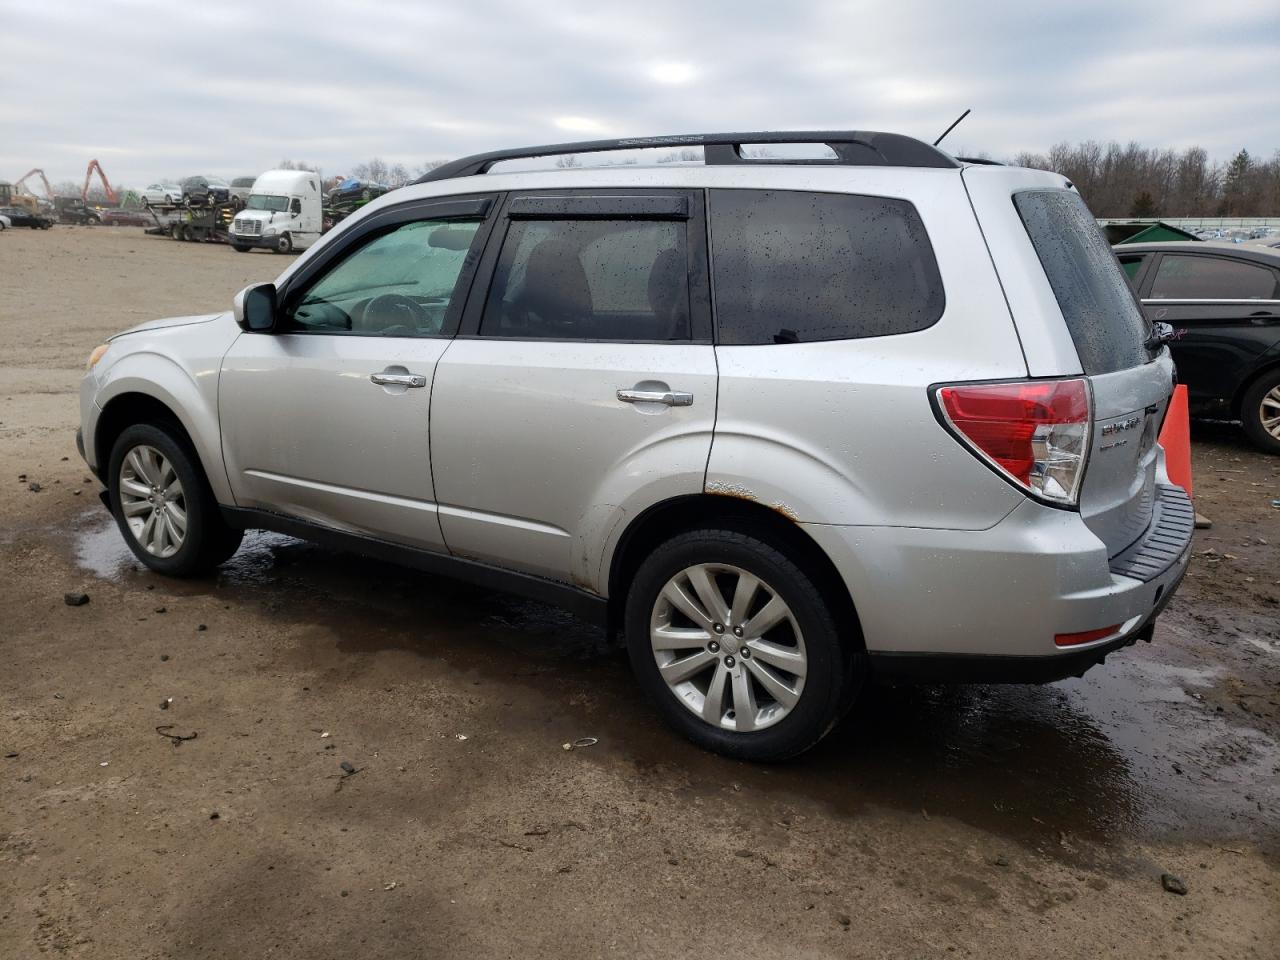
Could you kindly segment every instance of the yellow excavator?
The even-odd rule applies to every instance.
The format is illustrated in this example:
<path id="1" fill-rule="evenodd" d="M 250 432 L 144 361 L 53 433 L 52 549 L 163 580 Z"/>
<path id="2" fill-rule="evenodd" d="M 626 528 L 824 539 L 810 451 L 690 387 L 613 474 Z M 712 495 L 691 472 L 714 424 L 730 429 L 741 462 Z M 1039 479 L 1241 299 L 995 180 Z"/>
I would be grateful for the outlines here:
<path id="1" fill-rule="evenodd" d="M 7 181 L 0 180 L 0 207 L 20 207 L 33 214 L 38 213 L 39 209 L 39 199 L 30 193 L 21 192 L 17 186 Z"/>

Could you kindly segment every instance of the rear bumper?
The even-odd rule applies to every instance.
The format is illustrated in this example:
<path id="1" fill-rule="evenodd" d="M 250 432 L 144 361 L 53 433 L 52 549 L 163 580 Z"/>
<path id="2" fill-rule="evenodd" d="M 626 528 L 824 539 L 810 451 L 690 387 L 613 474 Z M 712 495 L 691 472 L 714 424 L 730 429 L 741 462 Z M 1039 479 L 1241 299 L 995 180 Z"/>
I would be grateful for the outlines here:
<path id="1" fill-rule="evenodd" d="M 991 682 L 1048 682 L 1081 673 L 1115 650 L 1150 636 L 1155 620 L 1185 576 L 1191 549 L 1191 523 L 1183 527 L 1179 502 L 1156 513 L 1144 537 L 1113 560 L 1077 513 L 1052 509 L 1027 500 L 989 530 L 966 531 L 806 525 L 806 529 L 827 552 L 845 580 L 857 610 L 871 663 L 877 676 L 900 680 Z M 1117 624 L 1115 633 L 1085 645 L 1057 647 L 1055 635 L 1095 630 Z M 1119 563 L 1139 557 L 1141 569 Z M 1191 510 L 1183 492 L 1176 493 Z"/>

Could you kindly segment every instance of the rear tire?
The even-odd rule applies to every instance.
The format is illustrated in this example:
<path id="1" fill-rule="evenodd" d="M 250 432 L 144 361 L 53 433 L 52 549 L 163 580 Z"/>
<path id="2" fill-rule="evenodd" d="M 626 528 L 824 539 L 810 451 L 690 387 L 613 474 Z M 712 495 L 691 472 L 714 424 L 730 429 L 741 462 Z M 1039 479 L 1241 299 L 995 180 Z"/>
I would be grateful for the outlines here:
<path id="1" fill-rule="evenodd" d="M 195 454 L 173 429 L 154 424 L 134 424 L 124 430 L 113 445 L 107 474 L 110 507 L 122 535 L 137 558 L 152 570 L 169 576 L 190 577 L 204 573 L 231 557 L 240 545 L 244 532 L 227 526 Z"/>
<path id="2" fill-rule="evenodd" d="M 1242 398 L 1240 414 L 1244 430 L 1254 445 L 1265 452 L 1280 455 L 1280 368 L 1274 368 L 1263 374 L 1249 386 Z"/>
<path id="3" fill-rule="evenodd" d="M 796 756 L 820 742 L 851 705 L 865 671 L 850 642 L 841 641 L 835 619 L 814 581 L 782 550 L 751 533 L 730 529 L 703 529 L 681 534 L 660 545 L 641 563 L 628 590 L 624 624 L 629 655 L 638 682 L 668 724 L 701 747 L 738 759 L 772 763 Z M 681 595 L 695 598 L 694 611 L 713 612 L 704 622 L 683 613 L 690 608 L 668 598 Z M 703 600 L 698 583 L 714 591 L 710 604 Z M 766 611 L 785 610 L 776 622 Z"/>

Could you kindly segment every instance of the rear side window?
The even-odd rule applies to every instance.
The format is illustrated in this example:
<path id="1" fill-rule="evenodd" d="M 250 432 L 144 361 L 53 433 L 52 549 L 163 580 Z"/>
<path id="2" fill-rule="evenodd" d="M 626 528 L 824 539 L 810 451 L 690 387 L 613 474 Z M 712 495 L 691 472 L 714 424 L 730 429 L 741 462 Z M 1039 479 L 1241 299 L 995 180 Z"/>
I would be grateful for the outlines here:
<path id="1" fill-rule="evenodd" d="M 1276 297 L 1276 273 L 1264 266 L 1220 257 L 1176 255 L 1167 254 L 1162 257 L 1149 295 L 1151 299 L 1186 300 L 1270 300 Z"/>
<path id="2" fill-rule="evenodd" d="M 480 327 L 481 336 L 556 339 L 644 341 L 686 340 L 691 336 L 685 221 L 585 220 L 512 220 L 499 257 Z"/>
<path id="3" fill-rule="evenodd" d="M 1079 196 L 1067 190 L 1022 191 L 1014 195 L 1014 203 L 1044 269 L 1073 340 L 1085 375 L 1100 375 L 1143 364 L 1151 358 L 1144 345 L 1148 326 L 1115 256 L 1098 225 Z"/>
<path id="4" fill-rule="evenodd" d="M 934 324 L 942 314 L 945 300 L 942 283 L 927 232 L 913 205 L 903 199 L 787 191 L 713 190 L 710 194 L 711 242 L 719 343 L 736 345 L 805 342 L 885 336 L 920 331 Z"/>

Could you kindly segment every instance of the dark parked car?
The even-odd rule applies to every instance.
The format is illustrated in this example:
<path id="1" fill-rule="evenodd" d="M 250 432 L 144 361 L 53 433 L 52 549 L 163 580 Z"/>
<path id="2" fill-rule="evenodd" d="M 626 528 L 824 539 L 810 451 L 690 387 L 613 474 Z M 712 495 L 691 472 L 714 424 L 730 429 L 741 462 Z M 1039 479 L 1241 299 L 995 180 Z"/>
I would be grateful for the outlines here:
<path id="1" fill-rule="evenodd" d="M 78 198 L 68 198 L 58 197 L 55 202 L 58 218 L 58 222 L 66 224 L 90 225 L 102 223 L 102 218 L 99 211 L 89 206 Z"/>
<path id="2" fill-rule="evenodd" d="M 101 215 L 103 224 L 111 226 L 142 226 L 147 227 L 155 225 L 156 221 L 143 210 L 121 209 L 105 209 Z"/>
<path id="3" fill-rule="evenodd" d="M 35 229 L 48 229 L 56 222 L 50 217 L 40 214 L 33 214 L 23 207 L 0 207 L 0 212 L 9 220 L 12 227 L 29 227 Z"/>
<path id="4" fill-rule="evenodd" d="M 1134 286 L 1150 321 L 1170 324 L 1176 331 L 1170 345 L 1180 381 L 1187 385 L 1193 415 L 1238 418 L 1252 441 L 1261 449 L 1280 455 L 1280 251 L 1257 245 L 1204 242 L 1169 242 L 1118 246 L 1115 252 Z"/>
<path id="5" fill-rule="evenodd" d="M 181 184 L 185 206 L 198 207 L 227 202 L 230 197 L 230 185 L 219 178 L 202 176 L 194 176 L 184 179 Z"/>

